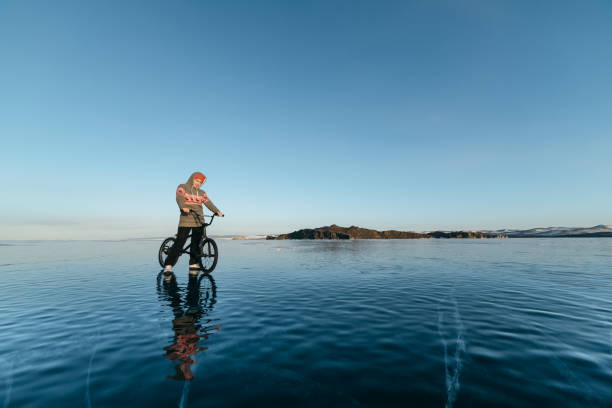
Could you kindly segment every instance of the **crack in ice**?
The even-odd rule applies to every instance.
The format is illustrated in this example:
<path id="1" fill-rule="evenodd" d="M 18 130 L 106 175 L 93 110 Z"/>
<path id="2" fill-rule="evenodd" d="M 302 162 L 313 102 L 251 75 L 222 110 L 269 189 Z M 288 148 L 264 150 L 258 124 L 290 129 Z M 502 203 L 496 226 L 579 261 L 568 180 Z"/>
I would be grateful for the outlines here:
<path id="1" fill-rule="evenodd" d="M 456 332 L 454 360 L 454 371 L 452 368 L 452 361 L 449 361 L 449 347 L 443 333 L 444 313 L 438 308 L 438 332 L 443 346 L 445 371 L 445 382 L 447 398 L 445 408 L 451 408 L 456 400 L 460 387 L 460 375 L 463 365 L 462 356 L 465 352 L 466 348 L 463 336 L 464 328 L 456 300 L 453 298 L 455 327 L 454 328 Z"/>
<path id="2" fill-rule="evenodd" d="M 6 392 L 4 400 L 4 404 L 3 406 L 4 408 L 8 408 L 8 407 L 10 403 L 12 388 L 13 380 L 13 369 L 14 365 L 12 359 L 7 362 L 9 368 L 8 368 L 7 372 L 6 381 Z"/>
<path id="3" fill-rule="evenodd" d="M 183 390 L 182 392 L 181 399 L 179 404 L 179 408 L 183 408 L 186 407 L 189 390 L 190 386 L 190 382 L 186 381 L 184 384 Z"/>
<path id="4" fill-rule="evenodd" d="M 98 343 L 98 335 L 94 340 L 94 344 L 91 356 L 90 355 L 86 380 L 86 390 L 85 397 L 86 403 L 88 408 L 92 408 L 91 395 L 90 387 L 91 381 L 91 372 L 94 359 L 97 351 Z"/>

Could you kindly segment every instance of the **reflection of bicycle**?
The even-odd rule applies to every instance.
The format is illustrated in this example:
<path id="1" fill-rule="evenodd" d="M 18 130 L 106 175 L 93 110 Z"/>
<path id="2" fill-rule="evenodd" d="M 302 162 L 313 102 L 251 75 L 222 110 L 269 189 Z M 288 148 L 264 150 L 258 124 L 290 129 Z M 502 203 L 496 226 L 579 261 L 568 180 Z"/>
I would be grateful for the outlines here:
<path id="1" fill-rule="evenodd" d="M 209 223 L 202 222 L 200 216 L 193 211 L 188 212 L 193 215 L 197 220 L 198 222 L 203 224 L 203 230 L 202 239 L 195 252 L 198 256 L 198 263 L 200 268 L 204 273 L 208 273 L 212 272 L 216 265 L 218 260 L 218 251 L 216 242 L 212 239 L 206 236 L 206 227 L 212 224 L 213 221 L 216 214 L 213 214 Z M 176 240 L 176 234 L 175 236 L 166 238 L 161 244 L 158 255 L 158 261 L 163 268 L 170 249 L 174 244 Z M 179 255 L 184 253 L 188 254 L 192 252 L 191 248 L 193 244 L 190 239 L 189 245 L 185 246 L 179 253 Z M 192 234 L 191 232 L 187 238 L 191 238 Z"/>
<path id="2" fill-rule="evenodd" d="M 203 274 L 199 276 L 189 276 L 189 279 L 184 304 L 187 310 L 195 310 L 199 313 L 206 314 L 213 309 L 216 303 L 217 293 L 217 288 L 216 283 L 212 275 Z M 162 270 L 157 274 L 157 290 L 160 301 L 167 301 L 176 313 L 178 308 L 182 303 L 180 295 L 183 291 L 179 289 L 175 276 L 172 276 L 170 280 L 161 280 L 165 278 Z"/>

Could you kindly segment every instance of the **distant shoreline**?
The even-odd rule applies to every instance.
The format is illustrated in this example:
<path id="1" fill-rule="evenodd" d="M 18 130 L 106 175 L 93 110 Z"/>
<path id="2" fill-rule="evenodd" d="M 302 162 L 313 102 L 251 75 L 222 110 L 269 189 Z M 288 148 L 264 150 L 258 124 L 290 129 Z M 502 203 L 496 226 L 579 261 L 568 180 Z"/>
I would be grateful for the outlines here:
<path id="1" fill-rule="evenodd" d="M 513 230 L 509 229 L 472 231 L 447 231 L 417 232 L 390 230 L 380 231 L 353 226 L 349 227 L 342 227 L 335 225 L 311 229 L 302 229 L 286 234 L 248 234 L 243 235 L 231 234 L 218 235 L 212 234 L 207 236 L 220 241 L 235 241 L 282 240 L 328 240 L 351 239 L 427 239 L 440 238 L 473 239 L 514 238 L 612 238 L 612 225 L 598 225 L 586 228 L 578 227 L 574 228 L 556 227 L 535 228 L 524 230 Z M 0 239 L 0 246 L 10 246 L 16 243 L 29 244 L 40 242 L 61 242 L 84 241 L 114 242 L 127 241 L 152 241 L 163 240 L 170 235 L 160 236 L 132 237 L 122 238 L 103 238 L 29 239 Z"/>

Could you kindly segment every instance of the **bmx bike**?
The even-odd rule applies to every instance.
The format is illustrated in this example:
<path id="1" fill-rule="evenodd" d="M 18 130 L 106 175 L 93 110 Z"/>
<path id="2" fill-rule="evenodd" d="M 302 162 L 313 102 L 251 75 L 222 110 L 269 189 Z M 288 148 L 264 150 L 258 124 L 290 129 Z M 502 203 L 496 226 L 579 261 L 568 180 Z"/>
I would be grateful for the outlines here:
<path id="1" fill-rule="evenodd" d="M 211 238 L 207 237 L 206 232 L 206 227 L 212 224 L 213 221 L 216 214 L 211 215 L 210 223 L 203 222 L 203 230 L 202 239 L 198 244 L 197 242 L 196 254 L 198 254 L 198 263 L 201 271 L 205 273 L 211 273 L 216 266 L 218 259 L 218 251 L 216 242 Z M 164 267 L 169 251 L 176 241 L 177 234 L 172 237 L 169 237 L 164 240 L 159 248 L 158 259 L 161 266 Z M 184 253 L 188 254 L 192 252 L 192 247 L 194 244 L 190 239 L 188 244 L 179 252 L 179 255 Z M 199 215 L 192 211 L 188 212 L 198 219 L 199 222 L 201 220 Z M 190 233 L 187 238 L 191 238 L 193 233 Z"/>

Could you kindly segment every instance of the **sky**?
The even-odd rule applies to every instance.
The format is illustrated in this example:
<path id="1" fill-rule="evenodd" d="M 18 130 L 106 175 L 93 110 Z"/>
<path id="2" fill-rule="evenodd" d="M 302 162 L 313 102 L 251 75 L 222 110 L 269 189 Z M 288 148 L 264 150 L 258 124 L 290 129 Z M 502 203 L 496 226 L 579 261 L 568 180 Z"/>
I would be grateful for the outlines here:
<path id="1" fill-rule="evenodd" d="M 410 231 L 612 225 L 612 48 L 612 3 L 608 1 L 501 1 L 497 0 L 349 1 L 60 1 L 52 2 L 5 0 L 0 5 L 0 239 L 116 239 L 165 236 L 175 233 L 178 219 L 175 189 L 197 170 L 209 177 L 203 188 L 226 217 L 215 221 L 208 234 L 273 234 L 333 224 Z"/>

